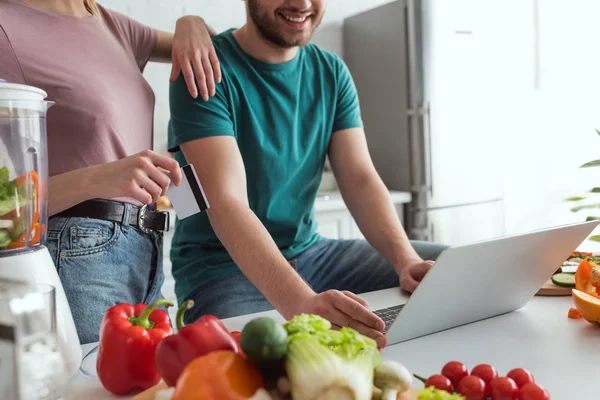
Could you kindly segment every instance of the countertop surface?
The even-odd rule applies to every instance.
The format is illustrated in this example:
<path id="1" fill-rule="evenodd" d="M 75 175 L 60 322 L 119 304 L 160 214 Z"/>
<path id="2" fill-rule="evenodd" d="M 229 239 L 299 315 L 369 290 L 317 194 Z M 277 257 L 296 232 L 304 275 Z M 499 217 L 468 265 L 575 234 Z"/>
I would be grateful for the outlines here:
<path id="1" fill-rule="evenodd" d="M 412 372 L 426 377 L 439 372 L 445 363 L 452 360 L 461 361 L 471 368 L 480 363 L 492 364 L 504 376 L 511 368 L 522 367 L 531 371 L 537 381 L 548 389 L 553 400 L 589 399 L 598 398 L 597 383 L 600 376 L 600 330 L 585 321 L 567 319 L 567 313 L 572 304 L 572 297 L 544 297 L 536 296 L 523 308 L 511 313 L 444 331 L 390 346 L 383 350 L 383 357 L 401 362 Z M 69 399 L 101 400 L 118 398 L 107 393 L 96 379 L 79 374 L 74 378 Z M 373 310 L 402 303 L 407 299 L 397 288 L 364 295 Z M 260 315 L 267 315 L 282 322 L 282 317 L 274 311 L 265 313 L 243 316 L 223 321 L 230 330 L 241 330 L 248 321 Z M 84 355 L 94 346 L 88 345 L 84 347 Z M 420 388 L 421 384 L 415 381 L 415 387 Z"/>

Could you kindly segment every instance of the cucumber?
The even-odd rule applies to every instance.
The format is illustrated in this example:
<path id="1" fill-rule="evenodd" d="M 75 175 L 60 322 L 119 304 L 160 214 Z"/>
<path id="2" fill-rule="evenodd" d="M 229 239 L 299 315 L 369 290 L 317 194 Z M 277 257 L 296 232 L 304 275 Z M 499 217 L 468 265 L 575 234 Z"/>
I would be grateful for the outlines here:
<path id="1" fill-rule="evenodd" d="M 252 363 L 260 367 L 268 367 L 280 361 L 285 357 L 287 349 L 287 341 L 288 335 L 284 327 L 268 317 L 261 317 L 251 321 L 243 328 L 240 341 L 243 352 Z"/>
<path id="2" fill-rule="evenodd" d="M 552 281 L 555 285 L 563 287 L 575 287 L 575 274 L 569 273 L 559 273 L 552 276 Z"/>

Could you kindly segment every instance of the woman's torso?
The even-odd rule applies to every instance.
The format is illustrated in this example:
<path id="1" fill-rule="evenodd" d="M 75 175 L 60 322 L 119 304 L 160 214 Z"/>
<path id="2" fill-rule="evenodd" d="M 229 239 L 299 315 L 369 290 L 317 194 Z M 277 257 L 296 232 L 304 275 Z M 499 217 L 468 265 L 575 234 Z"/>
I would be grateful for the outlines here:
<path id="1" fill-rule="evenodd" d="M 154 31 L 119 14 L 102 9 L 102 19 L 95 17 L 79 18 L 48 13 L 18 0 L 0 0 L 0 79 L 42 88 L 48 93 L 48 99 L 57 103 L 49 110 L 47 122 L 50 176 L 77 169 L 111 162 L 152 147 L 154 100 L 153 92 L 141 73 L 156 42 Z"/>

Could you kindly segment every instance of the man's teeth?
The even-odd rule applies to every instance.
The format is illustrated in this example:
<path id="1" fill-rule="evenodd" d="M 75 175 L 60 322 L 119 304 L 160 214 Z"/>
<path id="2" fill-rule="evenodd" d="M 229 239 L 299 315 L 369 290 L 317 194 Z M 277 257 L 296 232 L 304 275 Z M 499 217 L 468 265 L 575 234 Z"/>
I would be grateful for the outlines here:
<path id="1" fill-rule="evenodd" d="M 292 17 L 282 14 L 284 18 L 288 20 L 293 22 L 300 23 L 304 22 L 307 18 L 308 17 L 304 17 L 296 18 Z"/>

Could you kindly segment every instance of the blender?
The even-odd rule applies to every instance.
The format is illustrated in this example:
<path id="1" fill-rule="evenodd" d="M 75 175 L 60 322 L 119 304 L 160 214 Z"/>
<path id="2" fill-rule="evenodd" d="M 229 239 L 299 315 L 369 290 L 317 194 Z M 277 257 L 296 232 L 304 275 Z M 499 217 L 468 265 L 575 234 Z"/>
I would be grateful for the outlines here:
<path id="1" fill-rule="evenodd" d="M 66 372 L 72 376 L 76 374 L 81 362 L 81 347 L 69 305 L 55 266 L 45 243 L 47 224 L 48 169 L 46 137 L 46 112 L 54 103 L 45 100 L 47 94 L 41 89 L 29 86 L 9 83 L 0 80 L 0 278 L 16 280 L 33 285 L 52 285 L 56 291 L 56 315 L 58 344 L 66 365 Z"/>

